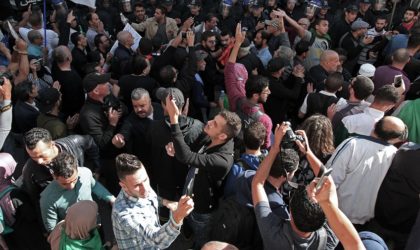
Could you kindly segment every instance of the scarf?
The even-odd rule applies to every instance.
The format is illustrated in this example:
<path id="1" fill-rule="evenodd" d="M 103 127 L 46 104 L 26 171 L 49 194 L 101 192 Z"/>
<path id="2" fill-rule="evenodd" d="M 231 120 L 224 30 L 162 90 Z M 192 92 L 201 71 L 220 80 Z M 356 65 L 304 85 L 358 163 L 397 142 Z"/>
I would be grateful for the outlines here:
<path id="1" fill-rule="evenodd" d="M 69 208 L 65 220 L 58 224 L 51 233 L 48 239 L 51 245 L 51 250 L 63 250 L 92 249 L 103 249 L 101 240 L 97 228 L 97 220 L 98 206 L 94 201 L 84 200 L 76 203 Z"/>

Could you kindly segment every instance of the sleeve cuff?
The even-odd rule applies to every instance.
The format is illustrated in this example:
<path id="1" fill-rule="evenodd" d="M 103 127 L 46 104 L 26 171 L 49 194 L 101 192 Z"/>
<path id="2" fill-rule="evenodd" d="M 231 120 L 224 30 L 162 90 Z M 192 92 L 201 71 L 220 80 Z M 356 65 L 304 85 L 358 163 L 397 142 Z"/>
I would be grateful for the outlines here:
<path id="1" fill-rule="evenodd" d="M 179 123 L 177 124 L 171 124 L 170 129 L 171 127 L 171 133 L 174 135 L 178 134 L 182 132 L 180 128 Z"/>

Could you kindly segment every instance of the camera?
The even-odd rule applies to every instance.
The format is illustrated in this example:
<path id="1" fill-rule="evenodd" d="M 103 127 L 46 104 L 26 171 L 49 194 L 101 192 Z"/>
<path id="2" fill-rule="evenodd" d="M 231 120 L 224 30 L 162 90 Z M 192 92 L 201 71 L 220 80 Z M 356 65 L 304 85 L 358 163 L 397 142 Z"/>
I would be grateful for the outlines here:
<path id="1" fill-rule="evenodd" d="M 288 128 L 282 140 L 281 144 L 282 148 L 296 148 L 297 145 L 296 145 L 295 141 L 298 140 L 302 142 L 304 142 L 305 141 L 303 137 L 294 133 L 291 127 L 290 121 L 285 123 L 288 125 Z"/>
<path id="2" fill-rule="evenodd" d="M 12 80 L 13 76 L 14 75 L 10 72 L 3 72 L 5 73 L 0 73 L 0 85 L 3 85 L 4 84 L 4 80 L 3 77 L 8 78 L 6 79 Z"/>

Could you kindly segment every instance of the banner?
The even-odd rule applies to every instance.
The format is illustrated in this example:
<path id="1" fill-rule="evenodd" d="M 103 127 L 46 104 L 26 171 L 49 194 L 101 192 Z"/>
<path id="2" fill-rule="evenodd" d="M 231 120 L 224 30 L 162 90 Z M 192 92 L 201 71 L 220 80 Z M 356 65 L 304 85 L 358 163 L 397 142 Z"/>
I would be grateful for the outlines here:
<path id="1" fill-rule="evenodd" d="M 84 5 L 92 8 L 96 8 L 95 3 L 96 5 L 96 0 L 69 0 L 77 4 Z"/>

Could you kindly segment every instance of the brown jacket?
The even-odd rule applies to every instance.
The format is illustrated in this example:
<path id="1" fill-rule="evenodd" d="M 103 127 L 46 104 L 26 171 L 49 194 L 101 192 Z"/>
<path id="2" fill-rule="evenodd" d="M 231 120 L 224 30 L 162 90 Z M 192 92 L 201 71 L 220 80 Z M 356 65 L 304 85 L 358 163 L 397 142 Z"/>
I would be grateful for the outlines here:
<path id="1" fill-rule="evenodd" d="M 158 23 L 153 16 L 152 18 L 145 19 L 147 20 L 141 23 L 133 23 L 131 24 L 132 26 L 136 31 L 143 32 L 145 31 L 145 37 L 149 39 L 151 39 L 156 35 L 158 28 Z M 167 17 L 165 17 L 166 27 L 166 33 L 168 40 L 175 38 L 178 32 L 178 27 L 175 20 L 171 18 Z"/>

